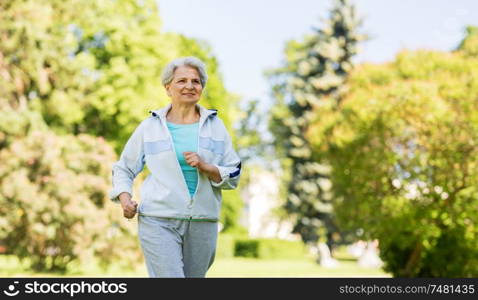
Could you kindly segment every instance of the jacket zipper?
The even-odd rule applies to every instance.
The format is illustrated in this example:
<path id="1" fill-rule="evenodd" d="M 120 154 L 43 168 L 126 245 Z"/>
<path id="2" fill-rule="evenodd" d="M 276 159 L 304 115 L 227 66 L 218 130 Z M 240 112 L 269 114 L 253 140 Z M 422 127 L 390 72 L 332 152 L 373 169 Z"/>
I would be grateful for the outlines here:
<path id="1" fill-rule="evenodd" d="M 171 134 L 168 127 L 167 128 L 167 123 L 165 123 L 166 128 L 173 150 L 175 154 L 177 166 L 183 176 L 182 176 L 184 184 L 186 188 L 187 193 L 189 194 L 189 192 L 186 181 L 183 174 L 182 173 L 181 167 L 177 158 L 177 155 L 176 150 L 174 146 L 174 142 Z M 195 191 L 192 197 L 190 197 L 189 206 L 193 207 L 192 206 L 193 202 L 199 186 L 200 177 L 198 168 L 196 168 L 197 176 L 198 176 L 198 180 Z M 199 156 L 199 140 L 201 128 L 204 123 L 205 123 L 205 118 L 202 123 L 200 118 L 198 127 L 197 142 L 197 152 L 196 152 Z M 166 122 L 166 120 L 163 121 Z"/>
<path id="2" fill-rule="evenodd" d="M 208 116 L 205 117 L 201 123 L 201 117 L 200 119 L 198 127 L 197 142 L 197 152 L 196 152 L 199 156 L 199 142 L 201 129 L 205 121 Z M 199 169 L 197 167 L 196 169 L 198 181 L 196 186 L 195 191 L 192 197 L 191 196 L 190 205 L 192 206 L 194 199 L 195 195 L 196 197 L 197 190 L 198 190 L 201 178 L 199 173 Z"/>

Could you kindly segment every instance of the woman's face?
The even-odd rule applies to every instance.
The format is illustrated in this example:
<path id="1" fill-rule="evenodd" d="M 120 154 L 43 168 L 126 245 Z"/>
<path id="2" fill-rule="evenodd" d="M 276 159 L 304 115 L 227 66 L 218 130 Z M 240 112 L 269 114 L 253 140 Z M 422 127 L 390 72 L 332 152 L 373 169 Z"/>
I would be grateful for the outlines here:
<path id="1" fill-rule="evenodd" d="M 198 71 L 195 68 L 187 66 L 182 66 L 175 69 L 172 82 L 165 86 L 167 91 L 168 96 L 171 97 L 172 101 L 186 104 L 191 103 L 196 103 L 199 101 L 202 91 L 202 87 Z"/>

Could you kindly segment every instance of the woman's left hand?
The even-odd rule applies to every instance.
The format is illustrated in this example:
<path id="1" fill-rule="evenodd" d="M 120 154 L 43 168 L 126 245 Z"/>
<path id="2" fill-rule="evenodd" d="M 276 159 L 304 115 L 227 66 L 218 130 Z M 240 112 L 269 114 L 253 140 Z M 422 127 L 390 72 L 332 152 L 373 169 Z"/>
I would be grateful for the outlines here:
<path id="1" fill-rule="evenodd" d="M 211 164 L 209 164 L 203 161 L 199 155 L 195 152 L 183 152 L 183 154 L 187 163 L 191 166 L 195 168 L 198 168 L 199 171 L 207 175 L 209 179 L 210 179 L 217 183 L 221 181 L 221 176 L 217 167 Z"/>
<path id="2" fill-rule="evenodd" d="M 192 167 L 201 169 L 201 167 L 204 163 L 200 156 L 195 152 L 183 152 L 184 157 L 186 161 L 186 163 Z"/>

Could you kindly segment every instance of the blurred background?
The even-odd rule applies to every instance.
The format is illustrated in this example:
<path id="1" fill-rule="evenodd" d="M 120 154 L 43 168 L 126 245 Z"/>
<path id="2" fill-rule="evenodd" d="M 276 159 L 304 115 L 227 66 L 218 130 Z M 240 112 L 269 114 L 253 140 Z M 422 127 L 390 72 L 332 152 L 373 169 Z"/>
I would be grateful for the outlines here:
<path id="1" fill-rule="evenodd" d="M 449 1 L 297 0 L 293 1 L 145 0 L 0 0 L 0 276 L 148 277 L 137 237 L 137 221 L 123 219 L 121 207 L 107 199 L 111 184 L 111 168 L 134 129 L 151 111 L 167 104 L 169 100 L 159 80 L 163 67 L 175 57 L 195 55 L 206 62 L 210 79 L 199 104 L 216 109 L 229 130 L 244 166 L 239 189 L 224 192 L 216 259 L 207 277 L 477 277 L 478 269 L 478 2 L 471 0 Z M 146 169 L 136 178 L 133 199 L 140 201 L 139 187 L 150 171 Z"/>

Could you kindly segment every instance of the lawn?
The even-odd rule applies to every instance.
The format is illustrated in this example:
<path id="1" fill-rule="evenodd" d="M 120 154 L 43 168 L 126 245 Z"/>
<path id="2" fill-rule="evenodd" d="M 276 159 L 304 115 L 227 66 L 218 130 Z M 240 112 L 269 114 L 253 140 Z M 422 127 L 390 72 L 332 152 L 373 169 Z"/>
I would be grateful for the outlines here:
<path id="1" fill-rule="evenodd" d="M 206 277 L 389 277 L 391 276 L 380 269 L 370 268 L 363 268 L 357 265 L 356 261 L 340 261 L 340 266 L 336 268 L 322 268 L 311 259 L 283 260 L 260 260 L 248 258 L 232 258 L 230 259 L 220 259 L 212 266 Z"/>
<path id="2" fill-rule="evenodd" d="M 310 258 L 279 260 L 281 259 L 267 260 L 248 258 L 220 258 L 218 257 L 206 276 L 211 278 L 216 277 L 391 277 L 381 269 L 373 268 L 363 268 L 357 265 L 356 261 L 349 259 L 340 260 L 340 265 L 336 268 L 325 268 L 321 267 Z M 147 277 L 147 273 L 144 265 L 140 265 L 136 270 L 122 270 L 113 267 L 106 271 L 102 271 L 95 266 L 87 266 L 81 272 L 77 272 L 64 274 L 38 273 L 34 273 L 21 266 L 16 257 L 12 256 L 0 255 L 0 277 L 58 277 L 62 276 L 75 277 Z"/>

